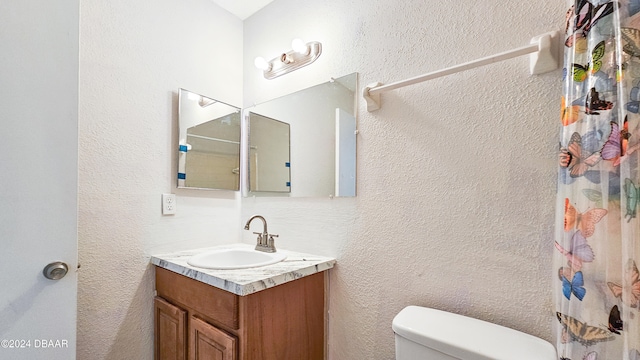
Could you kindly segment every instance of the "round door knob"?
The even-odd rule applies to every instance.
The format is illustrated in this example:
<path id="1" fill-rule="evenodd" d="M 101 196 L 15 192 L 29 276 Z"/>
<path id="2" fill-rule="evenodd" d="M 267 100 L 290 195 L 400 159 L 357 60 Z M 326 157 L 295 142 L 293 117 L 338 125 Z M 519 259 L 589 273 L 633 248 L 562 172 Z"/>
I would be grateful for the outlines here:
<path id="1" fill-rule="evenodd" d="M 68 271 L 68 267 L 66 263 L 62 262 L 54 262 L 49 264 L 45 267 L 43 271 L 43 275 L 48 279 L 53 280 L 58 280 L 62 278 L 66 275 Z"/>

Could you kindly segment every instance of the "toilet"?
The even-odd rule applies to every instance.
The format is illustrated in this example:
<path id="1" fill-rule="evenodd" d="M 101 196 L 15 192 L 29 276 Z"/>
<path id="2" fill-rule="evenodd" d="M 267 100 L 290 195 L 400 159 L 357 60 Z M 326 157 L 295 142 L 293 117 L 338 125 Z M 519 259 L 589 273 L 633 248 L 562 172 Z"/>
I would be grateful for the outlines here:
<path id="1" fill-rule="evenodd" d="M 548 342 L 534 336 L 492 323 L 456 314 L 434 309 L 416 306 L 408 306 L 398 313 L 393 320 L 392 327 L 395 334 L 396 360 L 512 360 L 557 360 L 557 355 L 554 346 Z"/>

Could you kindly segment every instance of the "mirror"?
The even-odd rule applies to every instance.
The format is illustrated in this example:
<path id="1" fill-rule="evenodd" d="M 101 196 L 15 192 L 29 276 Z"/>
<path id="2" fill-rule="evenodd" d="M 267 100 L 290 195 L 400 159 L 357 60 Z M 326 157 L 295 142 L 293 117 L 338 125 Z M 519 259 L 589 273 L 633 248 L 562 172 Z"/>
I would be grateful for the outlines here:
<path id="1" fill-rule="evenodd" d="M 288 193 L 290 192 L 290 124 L 273 119 L 249 111 L 248 119 L 249 117 L 249 166 L 250 180 L 249 187 L 251 191 L 262 191 Z"/>
<path id="2" fill-rule="evenodd" d="M 247 151 L 248 178 L 245 196 L 280 196 L 303 197 L 356 196 L 356 105 L 357 73 L 353 73 L 246 109 L 250 145 L 258 148 Z M 273 171 L 273 180 L 268 186 L 263 184 L 266 174 Z M 273 165 L 260 167 L 263 159 L 273 159 Z M 289 167 L 282 168 L 286 153 L 290 155 Z M 269 126 L 280 129 L 281 135 L 275 135 Z M 289 174 L 289 186 L 281 186 Z M 289 134 L 288 141 L 284 135 L 285 127 Z M 258 159 L 253 159 L 255 152 Z"/>
<path id="3" fill-rule="evenodd" d="M 178 188 L 240 190 L 240 156 L 241 114 L 239 108 L 232 106 L 184 89 L 179 89 L 179 148 L 178 171 Z"/>

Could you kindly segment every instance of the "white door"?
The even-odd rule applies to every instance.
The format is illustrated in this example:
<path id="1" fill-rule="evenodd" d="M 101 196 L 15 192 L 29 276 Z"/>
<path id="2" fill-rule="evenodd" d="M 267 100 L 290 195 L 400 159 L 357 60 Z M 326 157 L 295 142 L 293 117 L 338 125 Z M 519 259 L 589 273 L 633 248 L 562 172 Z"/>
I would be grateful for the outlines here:
<path id="1" fill-rule="evenodd" d="M 0 244 L 0 359 L 56 359 L 64 360 L 75 359 L 76 335 L 77 251 L 78 63 L 79 0 L 0 0 Z M 67 275 L 58 280 L 48 280 L 42 272 L 46 265 L 57 261 L 66 263 L 69 269 Z"/>

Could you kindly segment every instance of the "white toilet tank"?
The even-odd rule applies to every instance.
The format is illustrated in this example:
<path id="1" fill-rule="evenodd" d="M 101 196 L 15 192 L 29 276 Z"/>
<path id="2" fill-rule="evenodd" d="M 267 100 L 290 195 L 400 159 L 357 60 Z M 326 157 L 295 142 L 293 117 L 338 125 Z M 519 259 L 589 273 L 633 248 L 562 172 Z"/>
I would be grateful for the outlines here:
<path id="1" fill-rule="evenodd" d="M 495 324 L 439 310 L 415 306 L 408 306 L 398 313 L 393 321 L 392 327 L 395 333 L 396 355 L 396 360 L 454 360 L 557 360 L 555 347 L 548 342 L 534 336 Z"/>

